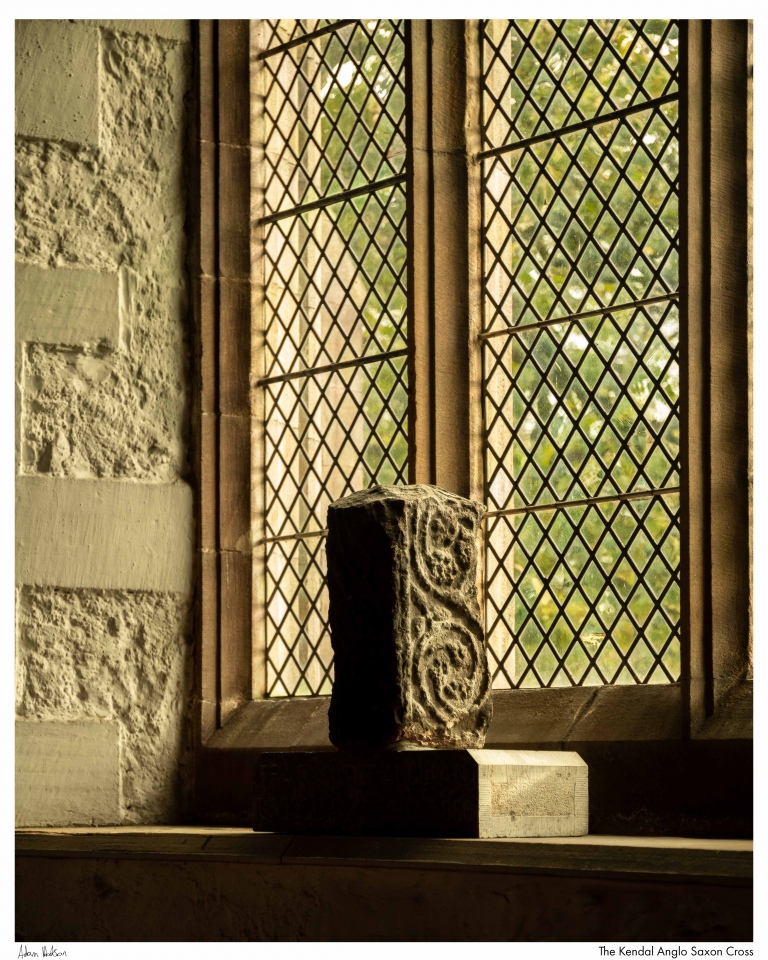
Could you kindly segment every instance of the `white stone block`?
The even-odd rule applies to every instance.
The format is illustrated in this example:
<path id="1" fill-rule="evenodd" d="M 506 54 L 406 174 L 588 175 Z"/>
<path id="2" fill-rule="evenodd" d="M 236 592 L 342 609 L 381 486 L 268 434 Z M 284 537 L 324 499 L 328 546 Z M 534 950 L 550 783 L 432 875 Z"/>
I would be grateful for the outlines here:
<path id="1" fill-rule="evenodd" d="M 30 722 L 16 721 L 16 826 L 108 825 L 120 822 L 119 793 L 119 730 L 117 721 L 81 722 Z"/>
<path id="2" fill-rule="evenodd" d="M 16 309 L 16 340 L 55 344 L 74 345 L 105 340 L 114 348 L 119 343 L 119 293 L 117 273 L 102 273 L 90 270 L 64 268 L 48 269 L 29 264 L 17 263 L 15 277 Z"/>
<path id="3" fill-rule="evenodd" d="M 128 481 L 52 479 L 39 477 L 18 477 L 16 483 L 16 582 L 20 584 L 189 593 L 191 586 L 193 554 L 192 490 L 186 483 L 154 484 Z"/>
<path id="4" fill-rule="evenodd" d="M 18 135 L 97 146 L 99 139 L 99 77 L 98 60 L 99 38 L 97 29 L 87 25 L 51 20 L 16 20 L 16 131 Z"/>
<path id="5" fill-rule="evenodd" d="M 586 835 L 588 831 L 588 772 L 586 763 L 575 753 L 558 751 L 489 750 L 468 750 L 478 765 L 479 789 L 479 837 L 561 837 Z"/>

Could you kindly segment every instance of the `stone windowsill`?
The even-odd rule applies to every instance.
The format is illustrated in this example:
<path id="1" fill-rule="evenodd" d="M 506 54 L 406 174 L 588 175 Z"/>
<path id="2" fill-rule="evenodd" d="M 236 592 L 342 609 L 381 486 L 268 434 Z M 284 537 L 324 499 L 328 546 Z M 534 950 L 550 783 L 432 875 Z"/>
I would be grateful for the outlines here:
<path id="1" fill-rule="evenodd" d="M 657 880 L 748 885 L 752 877 L 752 841 L 655 837 L 624 837 L 597 835 L 574 838 L 482 840 L 297 836 L 258 833 L 239 828 L 186 827 L 24 828 L 16 833 L 16 856 L 235 862 L 279 865 L 356 866 L 428 870 L 451 870 L 600 877 L 631 880 Z"/>

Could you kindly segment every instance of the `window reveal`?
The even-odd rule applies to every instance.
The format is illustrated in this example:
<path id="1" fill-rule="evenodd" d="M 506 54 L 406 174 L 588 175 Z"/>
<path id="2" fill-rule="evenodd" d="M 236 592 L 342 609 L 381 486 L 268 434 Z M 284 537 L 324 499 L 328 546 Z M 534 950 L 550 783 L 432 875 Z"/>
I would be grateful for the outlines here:
<path id="1" fill-rule="evenodd" d="M 682 89 L 681 247 L 683 410 L 681 485 L 683 562 L 682 667 L 679 682 L 555 689 L 561 677 L 523 697 L 503 688 L 495 691 L 494 743 L 513 747 L 521 735 L 552 744 L 586 739 L 592 768 L 607 779 L 594 815 L 603 833 L 637 827 L 668 834 L 678 833 L 682 795 L 687 817 L 719 837 L 750 818 L 743 803 L 713 822 L 708 788 L 684 772 L 729 768 L 738 784 L 748 782 L 750 729 L 751 647 L 749 396 L 750 369 L 750 26 L 744 21 L 681 21 Z M 254 749 L 314 747 L 325 738 L 324 697 L 312 703 L 301 697 L 266 700 L 263 430 L 265 359 L 259 189 L 264 172 L 258 127 L 260 70 L 254 21 L 200 21 L 198 27 L 200 192 L 196 197 L 200 269 L 194 304 L 198 380 L 195 459 L 198 482 L 197 633 L 200 639 L 196 693 L 196 811 L 219 822 L 247 823 L 248 792 L 242 790 L 242 764 Z M 414 140 L 408 183 L 409 390 L 421 413 L 409 423 L 409 476 L 483 499 L 481 353 L 504 344 L 504 336 L 476 339 L 481 327 L 479 150 L 480 21 L 414 21 L 408 25 L 409 80 L 415 93 L 408 116 L 408 136 Z M 274 46 L 324 28 L 328 23 L 288 25 L 282 20 Z M 682 772 L 675 790 L 656 790 L 653 775 L 660 761 Z M 630 767 L 647 790 L 630 798 L 620 785 Z M 471 118 L 467 180 L 462 179 L 464 110 Z M 433 385 L 430 389 L 431 330 L 439 330 Z M 441 266 L 438 284 L 431 279 L 430 261 Z M 446 441 L 442 450 L 429 447 L 432 437 Z M 686 185 L 708 184 L 707 191 L 686 191 Z M 466 78 L 456 67 L 467 52 Z M 432 391 L 444 402 L 438 410 L 431 405 Z M 610 303 L 595 315 L 614 314 Z M 545 504 L 554 519 L 562 513 Z"/>
<path id="2" fill-rule="evenodd" d="M 483 22 L 481 37 L 483 332 L 483 390 L 487 507 L 487 632 L 495 687 L 675 682 L 680 676 L 678 205 L 678 30 L 675 21 L 496 20 Z"/>
<path id="3" fill-rule="evenodd" d="M 267 697 L 330 694 L 332 679 L 332 653 L 327 623 L 324 540 L 327 505 L 333 500 L 374 483 L 407 482 L 407 417 L 405 57 L 404 27 L 400 21 L 263 21 L 260 59 L 262 170 L 263 372 L 258 385 L 264 392 L 264 515 Z"/>

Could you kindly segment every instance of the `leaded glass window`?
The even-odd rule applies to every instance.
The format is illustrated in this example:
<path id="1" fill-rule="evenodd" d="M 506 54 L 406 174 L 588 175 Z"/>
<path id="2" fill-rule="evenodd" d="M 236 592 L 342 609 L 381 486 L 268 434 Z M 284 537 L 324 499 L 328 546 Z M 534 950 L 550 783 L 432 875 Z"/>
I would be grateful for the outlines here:
<path id="1" fill-rule="evenodd" d="M 331 693 L 332 655 L 327 624 L 324 538 L 327 506 L 333 500 L 374 483 L 407 482 L 407 426 L 405 33 L 403 22 L 386 20 L 262 21 L 258 108 L 263 154 L 259 183 L 263 304 L 263 370 L 257 386 L 263 391 L 264 443 L 263 472 L 267 697 Z"/>
<path id="2" fill-rule="evenodd" d="M 481 32 L 483 363 L 486 492 L 488 509 L 486 626 L 495 687 L 521 687 L 673 682 L 680 674 L 678 203 L 678 29 L 675 21 L 659 20 L 484 20 Z"/>

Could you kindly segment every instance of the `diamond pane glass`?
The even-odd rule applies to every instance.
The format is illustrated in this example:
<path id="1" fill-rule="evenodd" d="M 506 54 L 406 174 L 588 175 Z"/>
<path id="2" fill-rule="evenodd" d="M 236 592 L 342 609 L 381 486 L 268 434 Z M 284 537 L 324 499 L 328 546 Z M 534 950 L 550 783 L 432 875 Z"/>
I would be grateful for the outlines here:
<path id="1" fill-rule="evenodd" d="M 405 39 L 401 21 L 317 21 L 262 21 L 260 66 L 263 97 L 257 102 L 265 160 L 256 165 L 263 197 L 261 260 L 263 301 L 259 387 L 263 390 L 263 463 L 258 462 L 264 485 L 266 696 L 322 695 L 331 692 L 332 666 L 325 573 L 325 532 L 327 508 L 332 501 L 376 483 L 407 483 L 408 420 L 405 147 Z"/>
<path id="2" fill-rule="evenodd" d="M 393 484 L 407 482 L 407 423 L 408 405 L 406 357 L 403 356 L 267 384 L 265 413 L 266 537 L 283 536 L 325 529 L 327 505 L 336 499 L 376 483 Z"/>
<path id="3" fill-rule="evenodd" d="M 265 227 L 266 375 L 271 376 L 405 348 L 406 278 L 406 252 L 405 229 L 406 200 L 404 186 L 400 184 L 277 221 Z"/>
<path id="4" fill-rule="evenodd" d="M 332 677 L 332 651 L 328 626 L 328 602 L 326 586 L 325 541 L 323 537 L 272 542 L 268 544 L 266 565 L 267 669 L 267 696 L 325 695 L 331 693 Z"/>
<path id="5" fill-rule="evenodd" d="M 496 688 L 674 682 L 680 678 L 679 494 L 544 510 L 490 518 L 488 526 L 488 549 L 491 562 L 487 590 L 486 625 L 491 667 Z"/>
<path id="6" fill-rule="evenodd" d="M 487 625 L 496 687 L 671 682 L 679 677 L 679 558 L 680 408 L 678 290 L 678 180 L 679 158 L 677 83 L 678 29 L 674 21 L 584 20 L 486 21 L 481 38 L 483 65 L 482 239 L 484 294 L 483 362 L 486 488 L 489 512 L 487 554 Z"/>
<path id="7" fill-rule="evenodd" d="M 405 172 L 405 51 L 404 28 L 401 21 L 358 20 L 263 59 L 262 137 L 265 156 L 263 190 L 266 216 Z"/>
<path id="8" fill-rule="evenodd" d="M 526 329 L 517 336 L 491 339 L 485 342 L 485 421 L 487 429 L 487 484 L 489 509 L 505 509 L 678 486 L 679 480 L 679 327 L 677 302 L 667 301 L 580 320 Z"/>
<path id="9" fill-rule="evenodd" d="M 662 295 L 678 289 L 677 202 L 678 167 L 677 102 L 656 107 L 483 160 L 485 328 L 491 330 L 532 323 Z"/>
<path id="10" fill-rule="evenodd" d="M 675 93 L 678 88 L 678 25 L 670 20 L 489 20 L 484 23 L 482 39 L 483 76 L 482 127 L 486 146 L 490 148 L 544 134 L 606 114 Z"/>

